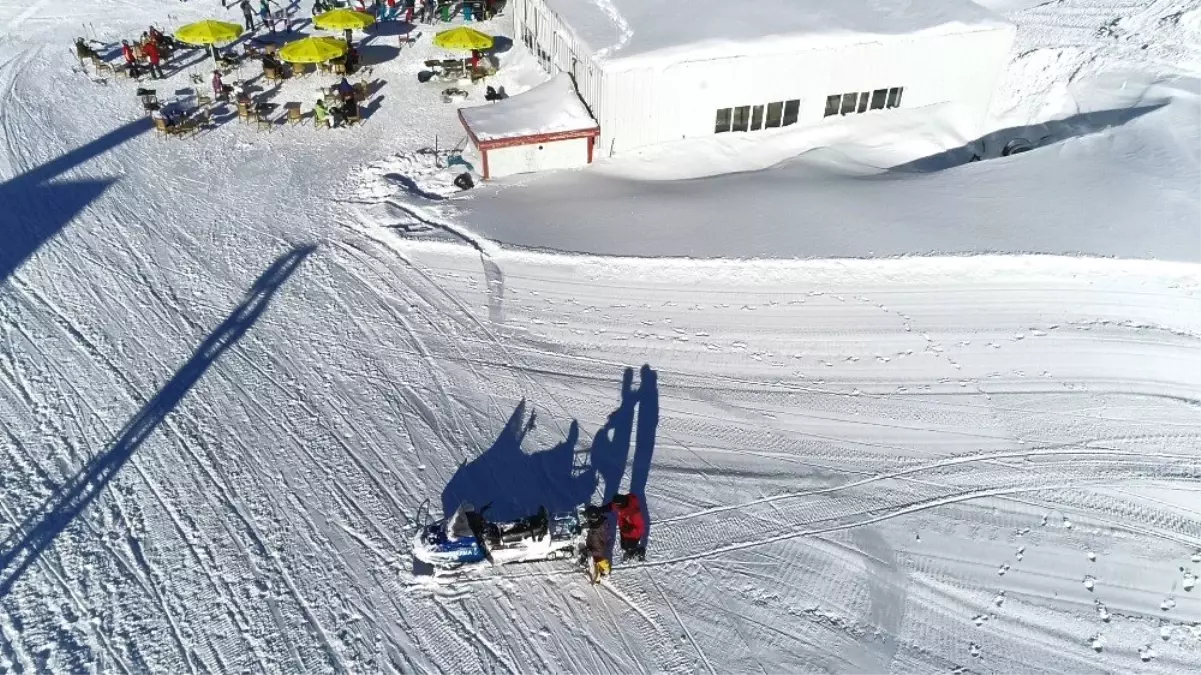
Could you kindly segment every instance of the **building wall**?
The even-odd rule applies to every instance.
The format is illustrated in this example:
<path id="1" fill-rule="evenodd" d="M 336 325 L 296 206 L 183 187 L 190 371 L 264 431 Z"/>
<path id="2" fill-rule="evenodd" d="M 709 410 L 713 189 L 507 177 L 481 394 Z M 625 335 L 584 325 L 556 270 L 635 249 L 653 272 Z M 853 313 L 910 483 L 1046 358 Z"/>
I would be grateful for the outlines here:
<path id="1" fill-rule="evenodd" d="M 569 26 L 541 0 L 510 0 L 516 42 L 525 43 L 549 74 L 572 73 L 579 93 L 601 127 L 596 153 L 605 156 L 668 141 L 713 135 L 718 109 L 799 101 L 796 125 L 821 124 L 824 120 L 828 95 L 875 91 L 882 88 L 903 88 L 900 108 L 930 107 L 933 114 L 956 117 L 952 122 L 967 135 L 977 132 L 985 120 L 995 88 L 1008 63 L 1014 35 L 1013 28 L 918 38 L 898 38 L 829 49 L 802 50 L 770 56 L 688 60 L 631 69 L 616 69 L 595 61 L 588 47 L 575 39 Z M 869 111 L 864 114 L 888 114 L 889 110 Z"/>
<path id="2" fill-rule="evenodd" d="M 487 149 L 488 179 L 494 179 L 516 174 L 550 170 L 582 167 L 588 165 L 588 138 L 579 138 L 542 143 Z"/>
<path id="3" fill-rule="evenodd" d="M 1012 28 L 954 35 L 875 42 L 827 50 L 808 50 L 767 57 L 745 57 L 677 62 L 666 66 L 609 72 L 605 89 L 599 149 L 602 154 L 614 154 L 655 143 L 713 135 L 717 109 L 792 101 L 800 101 L 797 125 L 822 124 L 828 95 L 903 87 L 900 108 L 935 106 L 941 114 L 955 115 L 958 128 L 973 134 L 985 121 L 995 88 L 1008 62 L 1013 39 Z M 888 114 L 887 109 L 867 114 Z"/>
<path id="4" fill-rule="evenodd" d="M 587 45 L 578 42 L 565 22 L 541 0 L 510 0 L 508 6 L 514 22 L 514 40 L 527 48 L 539 61 L 550 75 L 565 71 L 573 76 L 582 101 L 588 106 L 595 119 L 600 119 L 602 105 L 602 72 Z"/>

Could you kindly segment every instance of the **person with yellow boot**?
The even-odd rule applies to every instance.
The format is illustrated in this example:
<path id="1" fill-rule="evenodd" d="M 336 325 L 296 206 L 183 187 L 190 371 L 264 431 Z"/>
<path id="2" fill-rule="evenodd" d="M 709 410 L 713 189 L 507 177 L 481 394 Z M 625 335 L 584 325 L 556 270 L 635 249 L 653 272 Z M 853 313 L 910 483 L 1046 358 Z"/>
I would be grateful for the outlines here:
<path id="1" fill-rule="evenodd" d="M 611 564 L 608 555 L 610 544 L 607 524 L 607 511 L 601 508 L 590 505 L 585 507 L 584 512 L 585 522 L 587 529 L 582 555 L 583 561 L 588 563 L 589 576 L 592 584 L 598 584 L 602 578 L 608 576 Z"/>

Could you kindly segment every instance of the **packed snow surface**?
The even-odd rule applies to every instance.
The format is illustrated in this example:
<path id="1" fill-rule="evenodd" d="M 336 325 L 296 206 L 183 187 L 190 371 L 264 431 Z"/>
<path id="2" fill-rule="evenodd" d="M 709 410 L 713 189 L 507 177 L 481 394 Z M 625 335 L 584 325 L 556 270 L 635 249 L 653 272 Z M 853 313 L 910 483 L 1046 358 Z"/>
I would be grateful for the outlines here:
<path id="1" fill-rule="evenodd" d="M 431 26 L 402 50 L 387 25 L 362 46 L 371 91 L 364 125 L 334 132 L 280 123 L 262 131 L 217 105 L 214 128 L 187 139 L 156 138 L 129 81 L 82 70 L 66 47 L 81 32 L 106 43 L 209 16 L 240 20 L 211 0 L 83 0 L 67 3 L 0 0 L 0 536 L 0 673 L 636 673 L 758 672 L 1195 673 L 1201 658 L 1201 400 L 1201 275 L 1197 265 L 1147 254 L 1130 221 L 1147 230 L 1184 216 L 1197 194 L 1173 174 L 1196 171 L 1191 85 L 1199 14 L 1195 0 L 1068 0 L 1016 13 L 1023 47 L 1002 100 L 1010 127 L 1054 120 L 1073 99 L 1090 112 L 1127 103 L 1150 111 L 1018 156 L 947 168 L 890 193 L 902 210 L 943 202 L 957 185 L 995 225 L 1018 193 L 1031 205 L 1015 228 L 1104 233 L 1114 259 L 1010 255 L 807 261 L 779 208 L 780 259 L 732 260 L 608 257 L 525 250 L 481 237 L 465 220 L 444 148 L 463 135 L 454 108 L 415 75 L 435 55 Z M 611 581 L 595 589 L 567 562 L 518 565 L 439 584 L 414 566 L 409 545 L 415 526 L 462 499 L 493 504 L 499 516 L 608 498 L 618 488 L 644 492 L 650 523 L 648 562 L 616 565 Z M 663 149 L 660 159 L 606 168 L 644 185 L 623 207 L 632 219 L 680 180 L 714 175 L 720 153 Z M 870 140 L 820 139 L 833 156 L 807 206 L 822 213 L 851 212 L 885 193 L 854 190 Z M 333 78 L 317 76 L 257 87 L 272 102 L 310 102 Z M 514 92 L 542 81 L 518 45 L 503 55 L 498 81 Z M 948 240 L 929 233 L 942 216 L 932 205 L 928 223 L 893 217 L 890 228 L 938 251 Z M 209 66 L 194 53 L 153 86 L 167 100 Z M 726 156 L 726 168 L 753 171 L 787 160 L 763 149 Z M 719 202 L 680 203 L 663 227 L 683 224 Z M 739 212 L 729 189 L 729 223 L 747 228 L 766 216 Z M 830 243 L 847 220 L 805 221 Z M 1125 89 L 1105 75 L 1118 62 L 1134 70 Z M 1098 221 L 1061 223 L 1073 208 L 1092 209 Z M 760 199 L 788 199 L 786 183 Z M 482 28 L 505 35 L 504 17 Z"/>
<path id="2" fill-rule="evenodd" d="M 892 38 L 1004 28 L 1010 26 L 1002 17 L 969 0 L 837 0 L 757 0 L 749 3 L 717 0 L 544 0 L 547 6 L 564 20 L 568 27 L 603 60 L 621 68 L 623 60 L 650 66 L 657 59 L 671 59 L 686 53 L 691 59 L 728 57 L 751 53 L 767 53 Z"/>
<path id="3" fill-rule="evenodd" d="M 478 106 L 461 108 L 460 113 L 472 133 L 481 141 L 545 134 L 572 132 L 597 129 L 597 125 L 575 91 L 574 86 L 567 75 L 561 74 L 525 92 L 502 100 Z"/>

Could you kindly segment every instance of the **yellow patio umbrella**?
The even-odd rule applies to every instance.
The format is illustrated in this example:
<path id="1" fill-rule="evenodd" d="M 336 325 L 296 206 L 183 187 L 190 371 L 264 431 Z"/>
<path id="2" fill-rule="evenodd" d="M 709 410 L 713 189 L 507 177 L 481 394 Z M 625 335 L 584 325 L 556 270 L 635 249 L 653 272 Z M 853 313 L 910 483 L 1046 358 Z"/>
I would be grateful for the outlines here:
<path id="1" fill-rule="evenodd" d="M 371 15 L 366 13 L 342 8 L 344 9 L 336 9 L 317 15 L 313 21 L 315 27 L 326 30 L 344 30 L 347 43 L 349 44 L 351 39 L 351 31 L 356 29 L 361 30 L 375 24 L 375 18 Z"/>
<path id="2" fill-rule="evenodd" d="M 451 50 L 486 50 L 491 48 L 494 43 L 493 37 L 471 28 L 461 26 L 436 34 L 433 41 L 436 46 Z"/>
<path id="3" fill-rule="evenodd" d="M 289 43 L 279 51 L 280 58 L 291 63 L 322 63 L 346 54 L 347 48 L 346 44 L 336 38 L 321 36 L 309 37 Z"/>
<path id="4" fill-rule="evenodd" d="M 237 24 L 208 19 L 185 25 L 175 31 L 175 39 L 185 43 L 195 45 L 209 45 L 214 60 L 218 59 L 215 44 L 235 40 L 242 32 L 242 27 Z"/>

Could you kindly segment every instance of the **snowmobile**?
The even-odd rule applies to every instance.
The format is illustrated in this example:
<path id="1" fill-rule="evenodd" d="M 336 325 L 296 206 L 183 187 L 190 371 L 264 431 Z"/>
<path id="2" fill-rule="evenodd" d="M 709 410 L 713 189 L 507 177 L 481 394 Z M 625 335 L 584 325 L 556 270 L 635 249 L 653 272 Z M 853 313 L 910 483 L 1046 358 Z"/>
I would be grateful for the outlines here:
<path id="1" fill-rule="evenodd" d="M 416 533 L 413 545 L 413 554 L 417 559 L 430 565 L 437 571 L 449 571 L 487 561 L 493 565 L 571 558 L 578 557 L 583 541 L 584 532 L 579 511 L 550 513 L 541 506 L 536 514 L 513 521 L 489 522 L 485 516 L 488 506 L 477 510 L 471 503 L 462 503 L 450 517 L 426 525 Z"/>

